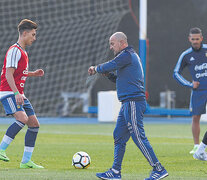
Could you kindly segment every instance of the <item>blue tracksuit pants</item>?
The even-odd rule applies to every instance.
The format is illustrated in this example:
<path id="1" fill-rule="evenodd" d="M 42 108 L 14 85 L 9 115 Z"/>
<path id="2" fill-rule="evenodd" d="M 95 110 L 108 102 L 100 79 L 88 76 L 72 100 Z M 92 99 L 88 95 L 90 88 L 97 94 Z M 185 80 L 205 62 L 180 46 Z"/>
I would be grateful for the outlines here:
<path id="1" fill-rule="evenodd" d="M 146 108 L 146 101 L 129 101 L 122 103 L 122 104 L 118 117 L 117 121 L 116 126 L 113 133 L 114 139 L 114 162 L 112 168 L 113 168 L 120 171 L 121 170 L 121 166 L 125 151 L 126 143 L 129 139 L 131 135 L 134 142 L 148 161 L 150 165 L 158 170 L 159 170 L 163 169 L 157 158 L 154 152 L 152 147 L 149 142 L 145 134 L 143 122 L 143 115 Z"/>

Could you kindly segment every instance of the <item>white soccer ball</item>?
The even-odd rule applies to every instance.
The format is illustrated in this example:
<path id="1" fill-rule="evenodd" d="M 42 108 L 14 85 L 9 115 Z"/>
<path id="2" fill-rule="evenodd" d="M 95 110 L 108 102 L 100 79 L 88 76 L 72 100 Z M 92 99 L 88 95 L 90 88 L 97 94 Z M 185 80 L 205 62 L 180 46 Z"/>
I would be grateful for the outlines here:
<path id="1" fill-rule="evenodd" d="M 80 169 L 84 169 L 88 168 L 91 162 L 90 156 L 85 152 L 81 151 L 76 153 L 75 153 L 72 159 L 72 164 L 75 168 Z"/>

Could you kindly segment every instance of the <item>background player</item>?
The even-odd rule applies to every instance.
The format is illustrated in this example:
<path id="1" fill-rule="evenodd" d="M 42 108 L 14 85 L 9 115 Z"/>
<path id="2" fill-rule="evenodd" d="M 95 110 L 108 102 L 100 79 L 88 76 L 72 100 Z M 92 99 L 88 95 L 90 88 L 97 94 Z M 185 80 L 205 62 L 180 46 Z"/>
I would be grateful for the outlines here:
<path id="1" fill-rule="evenodd" d="M 144 76 L 140 59 L 139 57 L 132 47 L 128 46 L 127 38 L 125 34 L 121 32 L 116 32 L 111 36 L 109 41 L 110 49 L 114 51 L 115 58 L 108 62 L 101 64 L 97 66 L 91 66 L 88 70 L 89 75 L 93 75 L 97 72 L 98 73 L 104 73 L 111 80 L 116 83 L 118 97 L 122 104 L 114 131 L 114 162 L 112 168 L 107 171 L 103 173 L 97 173 L 96 176 L 102 179 L 121 179 L 121 166 L 125 151 L 126 143 L 131 136 L 134 142 L 141 151 L 148 161 L 153 168 L 151 175 L 145 180 L 152 180 L 161 179 L 169 175 L 168 174 L 164 167 L 159 162 L 145 134 L 143 123 L 143 114 L 146 108 L 146 102 L 144 90 Z M 116 75 L 111 72 L 115 70 L 118 71 Z"/>
<path id="2" fill-rule="evenodd" d="M 196 151 L 199 145 L 200 125 L 200 120 L 201 114 L 206 114 L 207 90 L 207 52 L 207 46 L 206 44 L 202 44 L 203 38 L 201 30 L 199 28 L 195 27 L 195 28 L 190 29 L 189 37 L 188 37 L 190 44 L 191 42 L 191 47 L 182 53 L 179 58 L 176 66 L 174 70 L 174 77 L 177 81 L 183 85 L 192 89 L 191 99 L 190 104 L 190 108 L 192 112 L 192 131 L 194 142 L 194 146 L 193 150 L 190 151 L 190 154 L 194 154 Z M 193 82 L 190 82 L 184 78 L 181 74 L 183 70 L 187 66 L 189 70 L 192 77 Z"/>
<path id="3" fill-rule="evenodd" d="M 19 37 L 17 42 L 9 48 L 4 59 L 4 63 L 1 74 L 0 99 L 7 115 L 13 115 L 16 120 L 7 130 L 4 136 L 0 145 L 0 160 L 9 161 L 9 159 L 6 154 L 5 151 L 9 145 L 14 139 L 17 134 L 26 124 L 28 127 L 25 137 L 25 144 L 23 156 L 22 160 L 20 164 L 20 168 L 43 168 L 43 166 L 38 165 L 31 161 L 32 152 L 33 152 L 37 135 L 39 128 L 39 123 L 36 116 L 32 106 L 28 99 L 24 96 L 24 85 L 27 77 L 36 76 L 43 76 L 45 72 L 41 69 L 32 72 L 28 70 L 28 63 L 29 61 L 28 56 L 25 50 L 26 47 L 31 45 L 36 39 L 37 24 L 31 20 L 25 19 L 19 23 L 18 27 Z"/>

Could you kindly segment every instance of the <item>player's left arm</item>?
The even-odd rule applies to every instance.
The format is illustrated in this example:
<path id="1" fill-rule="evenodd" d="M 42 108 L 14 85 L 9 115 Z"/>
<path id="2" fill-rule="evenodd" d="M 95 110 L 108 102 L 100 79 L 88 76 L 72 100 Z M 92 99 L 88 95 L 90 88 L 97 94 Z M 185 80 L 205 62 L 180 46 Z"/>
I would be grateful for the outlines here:
<path id="1" fill-rule="evenodd" d="M 29 71 L 28 73 L 28 77 L 40 77 L 44 76 L 44 70 L 40 69 L 38 69 L 34 71 Z"/>
<path id="2" fill-rule="evenodd" d="M 184 68 L 188 65 L 186 61 L 184 53 L 183 52 L 180 56 L 178 61 L 174 69 L 174 71 L 173 76 L 175 80 L 176 78 L 176 81 L 182 85 L 190 88 L 194 88 L 194 87 L 193 83 L 190 82 L 181 75 L 182 72 Z"/>

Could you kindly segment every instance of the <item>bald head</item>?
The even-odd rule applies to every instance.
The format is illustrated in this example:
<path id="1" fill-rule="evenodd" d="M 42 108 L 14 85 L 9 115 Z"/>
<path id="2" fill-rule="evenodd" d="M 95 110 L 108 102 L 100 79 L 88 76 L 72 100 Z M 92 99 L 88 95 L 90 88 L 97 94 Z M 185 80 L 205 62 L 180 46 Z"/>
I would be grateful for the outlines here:
<path id="1" fill-rule="evenodd" d="M 122 50 L 128 46 L 127 37 L 123 32 L 117 32 L 115 33 L 111 36 L 109 40 L 110 48 L 110 49 L 114 51 L 114 54 L 116 54 L 120 52 Z"/>
<path id="2" fill-rule="evenodd" d="M 113 38 L 114 38 L 120 42 L 121 40 L 123 43 L 127 43 L 127 36 L 122 32 L 117 32 L 113 34 L 110 38 L 110 39 Z"/>

